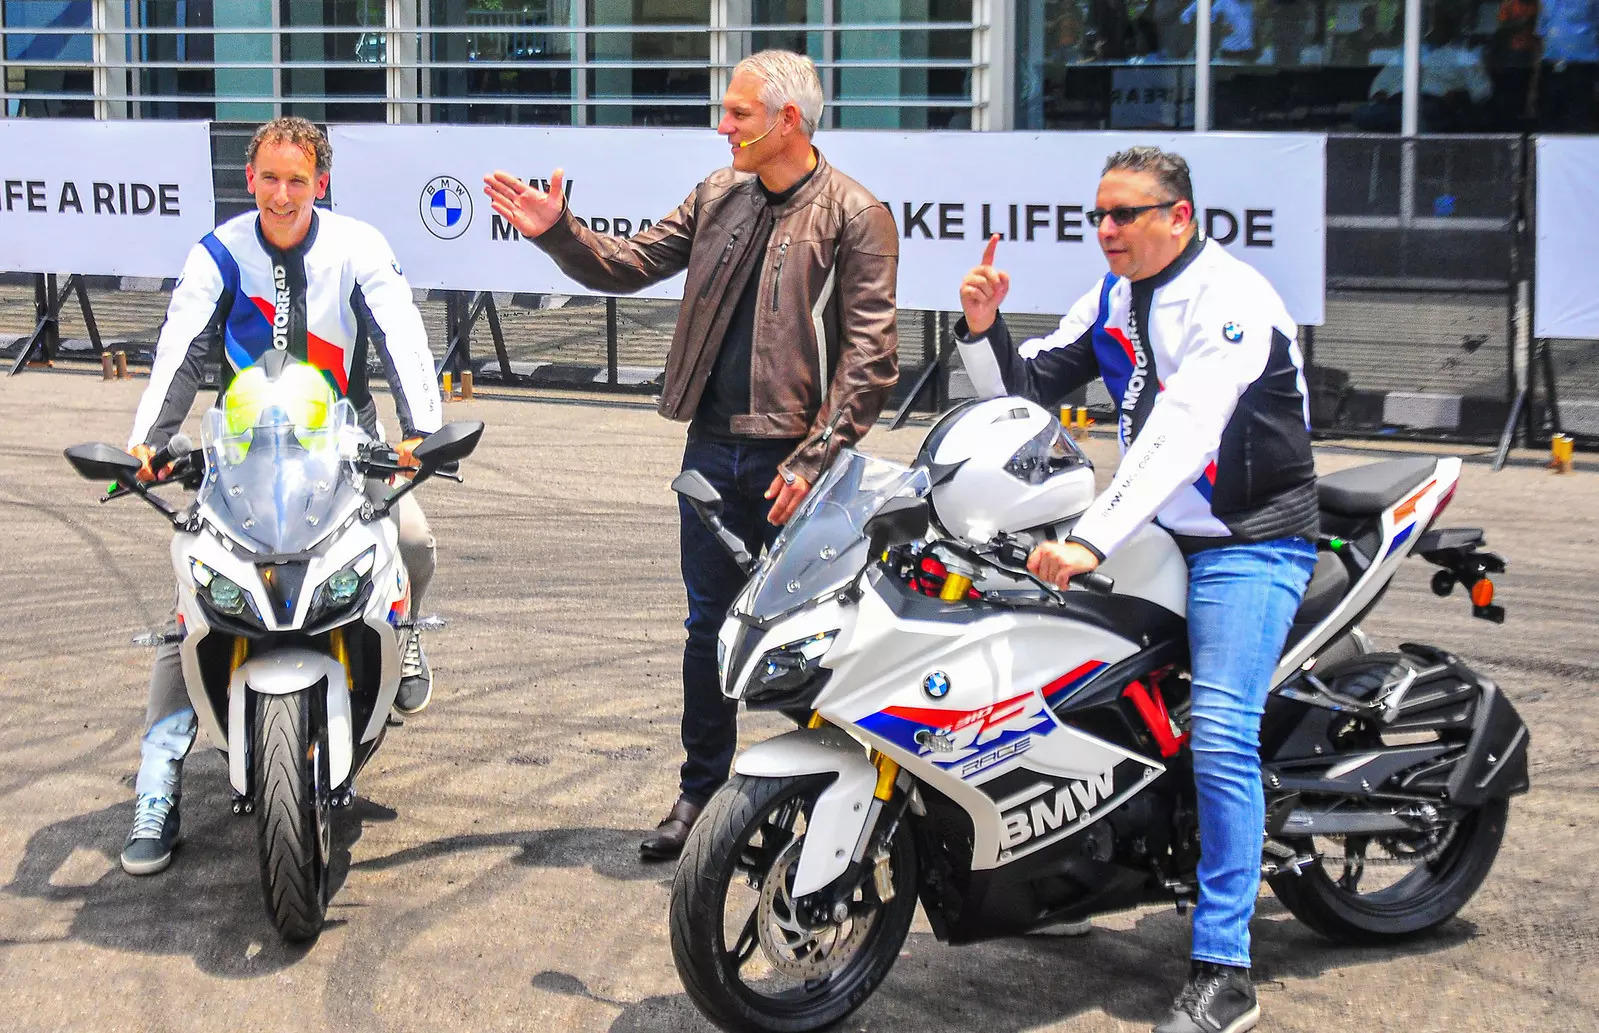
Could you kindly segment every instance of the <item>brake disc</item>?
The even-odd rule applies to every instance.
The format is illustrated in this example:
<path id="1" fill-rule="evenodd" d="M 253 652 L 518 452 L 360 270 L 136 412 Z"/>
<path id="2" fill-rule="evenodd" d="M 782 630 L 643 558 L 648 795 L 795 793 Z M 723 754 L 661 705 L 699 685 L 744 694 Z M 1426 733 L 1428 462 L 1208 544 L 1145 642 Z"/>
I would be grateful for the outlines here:
<path id="1" fill-rule="evenodd" d="M 764 955 L 777 973 L 796 979 L 812 980 L 829 976 L 848 962 L 855 954 L 876 922 L 876 909 L 864 914 L 852 912 L 842 921 L 813 926 L 802 918 L 790 892 L 792 869 L 797 865 L 803 842 L 802 837 L 791 842 L 774 863 L 763 882 L 759 899 L 757 923 L 759 941 Z"/>

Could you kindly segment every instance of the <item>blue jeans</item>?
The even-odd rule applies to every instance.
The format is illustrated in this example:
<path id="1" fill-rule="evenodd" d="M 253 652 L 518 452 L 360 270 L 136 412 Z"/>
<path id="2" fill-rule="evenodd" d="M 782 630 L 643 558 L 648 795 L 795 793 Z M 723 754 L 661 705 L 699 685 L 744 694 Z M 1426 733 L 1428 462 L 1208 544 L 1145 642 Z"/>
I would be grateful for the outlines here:
<path id="1" fill-rule="evenodd" d="M 1315 564 L 1315 549 L 1307 540 L 1298 537 L 1204 550 L 1189 556 L 1188 624 L 1192 666 L 1191 746 L 1197 794 L 1201 855 L 1198 868 L 1199 893 L 1192 918 L 1192 959 L 1242 967 L 1250 966 L 1249 924 L 1258 892 L 1265 815 L 1259 756 L 1259 732 L 1266 697 L 1288 633 Z"/>
<path id="2" fill-rule="evenodd" d="M 748 578 L 685 501 L 680 498 L 680 558 L 688 605 L 687 636 L 683 659 L 683 703 L 681 737 L 686 756 L 680 772 L 681 796 L 702 806 L 727 778 L 737 741 L 736 702 L 722 696 L 717 669 L 717 639 L 728 610 Z M 753 557 L 774 542 L 780 529 L 765 518 L 773 503 L 763 497 L 777 472 L 777 465 L 795 449 L 795 440 L 722 440 L 700 437 L 691 431 L 681 468 L 698 470 L 723 498 L 722 521 L 743 543 Z"/>

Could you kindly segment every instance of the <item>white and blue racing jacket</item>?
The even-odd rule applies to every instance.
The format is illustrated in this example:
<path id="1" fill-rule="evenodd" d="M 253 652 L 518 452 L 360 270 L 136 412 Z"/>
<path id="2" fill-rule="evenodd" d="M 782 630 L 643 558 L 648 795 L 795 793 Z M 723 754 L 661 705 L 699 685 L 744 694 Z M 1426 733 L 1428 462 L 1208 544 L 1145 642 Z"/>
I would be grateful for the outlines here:
<path id="1" fill-rule="evenodd" d="M 225 390 L 234 375 L 276 347 L 323 370 L 335 387 L 353 403 L 367 432 L 377 435 L 376 411 L 367 384 L 368 349 L 376 349 L 389 380 L 404 438 L 439 428 L 442 406 L 424 325 L 392 251 L 380 231 L 358 220 L 316 208 L 306 238 L 296 247 L 282 252 L 260 235 L 257 212 L 247 212 L 223 223 L 190 250 L 160 331 L 150 381 L 141 399 L 128 445 L 163 446 L 182 424 L 198 391 L 204 359 L 221 342 L 220 389 Z"/>
<path id="2" fill-rule="evenodd" d="M 982 338 L 969 337 L 963 320 L 955 327 L 962 358 L 980 398 L 1017 394 L 1051 407 L 1096 377 L 1102 377 L 1117 408 L 1117 436 L 1124 456 L 1113 481 L 1077 522 L 1070 536 L 1104 558 L 1152 517 L 1173 535 L 1185 552 L 1222 545 L 1318 534 L 1318 510 L 1310 442 L 1308 393 L 1295 325 L 1276 292 L 1260 272 L 1196 234 L 1176 260 L 1158 275 L 1134 282 L 1111 273 L 1080 299 L 1051 334 L 1015 348 L 1002 318 Z"/>

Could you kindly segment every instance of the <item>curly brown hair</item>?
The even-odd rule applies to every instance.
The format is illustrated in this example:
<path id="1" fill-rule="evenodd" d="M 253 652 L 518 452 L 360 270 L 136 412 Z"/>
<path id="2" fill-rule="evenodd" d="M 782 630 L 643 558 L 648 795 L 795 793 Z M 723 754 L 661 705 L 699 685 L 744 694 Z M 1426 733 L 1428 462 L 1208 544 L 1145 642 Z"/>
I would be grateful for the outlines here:
<path id="1" fill-rule="evenodd" d="M 293 116 L 282 116 L 263 124 L 253 135 L 246 152 L 247 163 L 253 167 L 256 156 L 263 143 L 290 143 L 313 155 L 318 176 L 331 171 L 332 148 L 325 134 L 315 125 L 304 118 Z"/>

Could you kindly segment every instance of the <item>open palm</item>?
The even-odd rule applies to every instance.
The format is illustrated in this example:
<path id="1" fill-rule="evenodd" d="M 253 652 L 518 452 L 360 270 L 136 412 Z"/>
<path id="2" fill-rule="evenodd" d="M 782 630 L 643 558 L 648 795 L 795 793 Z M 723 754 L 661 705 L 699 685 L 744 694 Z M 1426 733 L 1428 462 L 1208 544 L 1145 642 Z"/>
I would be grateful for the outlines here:
<path id="1" fill-rule="evenodd" d="M 553 172 L 546 191 L 527 183 L 507 172 L 498 169 L 484 177 L 484 188 L 494 211 L 509 222 L 525 237 L 537 237 L 559 220 L 565 206 L 563 170 L 558 168 Z"/>

